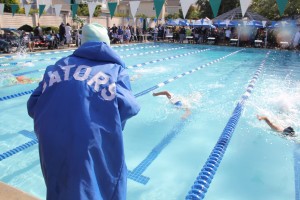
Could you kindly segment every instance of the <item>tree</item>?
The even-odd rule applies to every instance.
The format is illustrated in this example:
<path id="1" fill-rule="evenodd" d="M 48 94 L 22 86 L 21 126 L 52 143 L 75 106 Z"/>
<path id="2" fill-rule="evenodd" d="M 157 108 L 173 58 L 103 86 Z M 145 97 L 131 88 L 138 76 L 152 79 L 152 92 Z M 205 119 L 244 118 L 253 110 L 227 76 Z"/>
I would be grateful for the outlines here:
<path id="1" fill-rule="evenodd" d="M 77 12 L 78 17 L 79 16 L 89 16 L 89 14 L 88 5 L 86 4 L 79 4 Z M 97 5 L 94 12 L 93 16 L 96 17 L 98 17 L 101 13 L 101 5 Z"/>
<path id="2" fill-rule="evenodd" d="M 208 17 L 209 18 L 214 18 L 212 10 L 210 4 L 209 0 L 198 0 L 196 3 L 199 9 L 199 17 L 202 18 Z M 220 15 L 233 9 L 239 6 L 240 6 L 239 0 L 222 0 L 219 8 L 218 15 Z"/>
<path id="3" fill-rule="evenodd" d="M 276 0 L 253 0 L 251 7 L 251 10 L 271 20 L 277 20 L 281 18 Z M 300 15 L 300 1 L 298 0 L 289 0 L 285 10 L 282 17 L 289 17 L 297 15 Z"/>
<path id="4" fill-rule="evenodd" d="M 11 8 L 11 4 L 15 4 L 19 5 L 19 1 L 17 0 L 0 0 L 0 3 L 4 3 L 5 7 L 4 5 L 4 12 L 10 12 L 10 13 L 12 12 Z M 19 6 L 16 12 L 19 12 L 20 7 Z"/>
<path id="5" fill-rule="evenodd" d="M 186 15 L 186 19 L 196 19 L 194 20 L 199 19 L 199 14 L 200 16 L 199 9 L 198 11 L 197 7 L 193 6 L 191 6 L 188 11 Z"/>

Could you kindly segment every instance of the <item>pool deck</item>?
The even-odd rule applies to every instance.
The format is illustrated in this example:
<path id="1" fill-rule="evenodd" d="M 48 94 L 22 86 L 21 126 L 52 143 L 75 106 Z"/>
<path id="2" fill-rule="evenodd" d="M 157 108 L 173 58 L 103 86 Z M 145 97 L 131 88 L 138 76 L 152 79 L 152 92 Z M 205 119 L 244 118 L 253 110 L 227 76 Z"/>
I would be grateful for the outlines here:
<path id="1" fill-rule="evenodd" d="M 2 182 L 0 182 L 0 197 L 1 199 L 10 200 L 39 200 L 39 199 L 28 194 L 20 190 L 6 184 Z"/>

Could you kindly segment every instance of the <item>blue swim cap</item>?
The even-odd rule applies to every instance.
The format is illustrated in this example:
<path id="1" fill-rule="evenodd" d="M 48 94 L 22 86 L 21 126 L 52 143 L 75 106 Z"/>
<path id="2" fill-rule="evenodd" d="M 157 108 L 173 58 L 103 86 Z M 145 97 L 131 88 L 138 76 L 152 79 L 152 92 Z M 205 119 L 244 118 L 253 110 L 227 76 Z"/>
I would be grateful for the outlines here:
<path id="1" fill-rule="evenodd" d="M 182 107 L 182 102 L 180 101 L 177 101 L 177 102 L 173 104 L 180 107 L 181 105 Z"/>

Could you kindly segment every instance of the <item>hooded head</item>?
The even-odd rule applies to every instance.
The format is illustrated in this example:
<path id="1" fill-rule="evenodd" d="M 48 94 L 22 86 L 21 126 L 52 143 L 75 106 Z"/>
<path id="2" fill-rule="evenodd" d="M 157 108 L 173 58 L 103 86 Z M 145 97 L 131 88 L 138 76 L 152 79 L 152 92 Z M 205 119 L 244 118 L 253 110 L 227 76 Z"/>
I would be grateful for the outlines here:
<path id="1" fill-rule="evenodd" d="M 93 24 L 87 24 L 83 26 L 82 31 L 82 44 L 84 44 L 86 42 L 104 42 L 108 45 L 110 45 L 110 40 L 108 36 L 107 29 L 101 25 L 96 23 L 91 23 Z"/>

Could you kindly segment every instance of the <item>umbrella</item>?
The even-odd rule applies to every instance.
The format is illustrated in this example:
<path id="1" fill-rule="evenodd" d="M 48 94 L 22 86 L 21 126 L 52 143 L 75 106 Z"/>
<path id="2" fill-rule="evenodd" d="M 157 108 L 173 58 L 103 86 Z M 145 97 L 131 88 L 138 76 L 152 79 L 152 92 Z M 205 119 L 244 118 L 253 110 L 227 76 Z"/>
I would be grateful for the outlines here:
<path id="1" fill-rule="evenodd" d="M 27 32 L 32 32 L 33 31 L 33 27 L 32 27 L 29 25 L 26 24 L 22 26 L 17 29 L 20 30 Z"/>
<path id="2" fill-rule="evenodd" d="M 215 20 L 213 24 L 218 27 L 234 27 L 238 26 L 238 25 L 237 21 L 228 21 L 226 24 L 226 20 L 223 21 L 219 20 Z"/>

